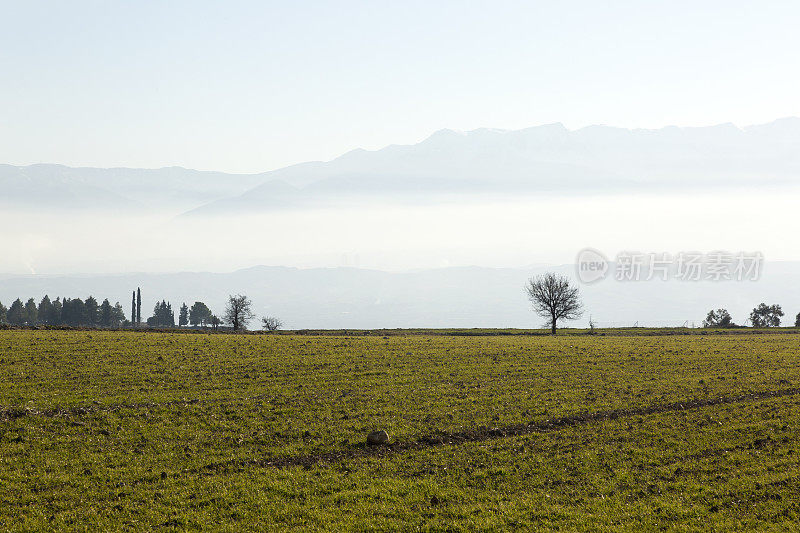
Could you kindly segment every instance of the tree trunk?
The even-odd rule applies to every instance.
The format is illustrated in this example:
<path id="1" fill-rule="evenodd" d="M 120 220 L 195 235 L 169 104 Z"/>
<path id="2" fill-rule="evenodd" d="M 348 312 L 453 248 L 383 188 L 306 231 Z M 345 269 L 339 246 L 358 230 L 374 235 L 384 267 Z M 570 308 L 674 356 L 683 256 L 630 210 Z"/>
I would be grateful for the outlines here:
<path id="1" fill-rule="evenodd" d="M 551 324 L 551 334 L 555 335 L 556 333 L 556 320 L 557 319 L 553 318 Z"/>

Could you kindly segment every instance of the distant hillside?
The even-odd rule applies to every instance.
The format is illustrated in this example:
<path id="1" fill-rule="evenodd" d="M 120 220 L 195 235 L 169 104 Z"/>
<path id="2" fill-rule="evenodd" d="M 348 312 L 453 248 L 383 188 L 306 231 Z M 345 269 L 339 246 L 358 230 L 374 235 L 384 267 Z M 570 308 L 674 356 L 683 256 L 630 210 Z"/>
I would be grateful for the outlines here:
<path id="1" fill-rule="evenodd" d="M 218 172 L 204 172 L 175 167 L 158 169 L 102 168 L 73 168 L 60 165 L 40 164 L 28 166 L 0 165 L 0 206 L 12 206 L 24 208 L 57 209 L 76 209 L 97 208 L 114 210 L 130 208 L 147 209 L 158 209 L 179 212 L 222 198 L 238 194 L 262 182 L 264 178 L 259 175 L 237 175 Z"/>

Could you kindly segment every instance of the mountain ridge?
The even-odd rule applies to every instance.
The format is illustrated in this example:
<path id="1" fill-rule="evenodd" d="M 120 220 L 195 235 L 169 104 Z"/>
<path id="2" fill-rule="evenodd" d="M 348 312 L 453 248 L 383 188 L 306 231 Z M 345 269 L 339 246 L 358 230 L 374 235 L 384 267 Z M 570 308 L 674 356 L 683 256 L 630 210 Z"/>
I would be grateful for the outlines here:
<path id="1" fill-rule="evenodd" d="M 559 122 L 512 130 L 481 128 L 465 131 L 441 129 L 414 144 L 392 144 L 376 150 L 354 149 L 328 161 L 309 161 L 255 174 L 239 174 L 166 166 L 154 169 L 78 167 L 45 163 L 23 166 L 0 164 L 0 205 L 34 208 L 84 208 L 108 204 L 115 208 L 160 210 L 193 215 L 225 215 L 281 209 L 340 206 L 359 201 L 399 201 L 413 203 L 470 197 L 592 193 L 611 191 L 661 190 L 678 185 L 694 187 L 794 185 L 800 182 L 800 117 L 785 117 L 766 123 L 739 127 L 731 123 L 697 127 L 666 126 L 654 129 L 593 125 L 571 130 Z"/>
<path id="2" fill-rule="evenodd" d="M 191 211 L 191 215 L 255 212 L 279 208 L 345 205 L 364 199 L 382 201 L 416 201 L 429 196 L 504 195 L 620 191 L 663 190 L 675 186 L 717 187 L 722 186 L 781 186 L 800 183 L 800 118 L 788 117 L 768 123 L 740 128 L 730 123 L 704 127 L 645 129 L 631 129 L 600 125 L 568 130 L 561 122 L 515 130 L 480 128 L 464 132 L 442 128 L 416 144 L 387 146 L 377 150 L 352 150 L 330 161 L 276 170 L 263 174 L 267 181 L 237 196 L 216 201 Z M 282 181 L 296 188 L 287 194 L 274 193 L 274 189 Z"/>

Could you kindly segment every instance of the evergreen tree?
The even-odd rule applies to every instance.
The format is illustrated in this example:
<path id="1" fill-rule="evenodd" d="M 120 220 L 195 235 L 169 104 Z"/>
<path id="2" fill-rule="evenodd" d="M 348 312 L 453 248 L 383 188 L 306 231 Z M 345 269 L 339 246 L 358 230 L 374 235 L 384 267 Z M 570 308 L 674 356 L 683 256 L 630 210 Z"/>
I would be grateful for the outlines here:
<path id="1" fill-rule="evenodd" d="M 85 309 L 85 313 L 86 321 L 84 325 L 92 327 L 96 327 L 99 323 L 99 308 L 97 300 L 93 296 L 89 296 L 84 303 Z"/>
<path id="2" fill-rule="evenodd" d="M 72 299 L 73 305 L 73 311 L 76 318 L 76 326 L 85 326 L 88 322 L 88 318 L 85 304 L 80 298 Z"/>
<path id="3" fill-rule="evenodd" d="M 33 326 L 38 324 L 49 325 L 64 325 L 75 327 L 81 326 L 115 328 L 121 327 L 126 321 L 124 309 L 118 301 L 113 307 L 107 297 L 99 306 L 97 299 L 92 296 L 88 297 L 85 302 L 79 298 L 74 299 L 57 297 L 53 302 L 48 295 L 45 295 L 38 304 L 33 298 L 28 299 L 25 303 L 19 298 L 13 302 L 9 310 L 0 303 L 0 324 L 7 323 L 16 326 Z M 174 327 L 176 322 L 170 302 L 163 301 L 156 304 L 156 324 L 162 327 Z M 136 314 L 136 294 L 134 290 L 132 311 Z M 184 315 L 188 315 L 188 309 L 185 304 L 181 307 Z"/>
<path id="4" fill-rule="evenodd" d="M 141 325 L 142 320 L 141 317 L 141 289 L 137 287 L 137 308 L 135 320 L 137 324 L 137 325 Z"/>
<path id="5" fill-rule="evenodd" d="M 112 327 L 112 307 L 108 299 L 106 297 L 100 306 L 99 315 L 99 325 L 102 327 Z"/>
<path id="6" fill-rule="evenodd" d="M 62 301 L 61 324 L 67 325 L 71 325 L 72 319 L 72 306 L 70 298 L 63 297 Z"/>
<path id="7" fill-rule="evenodd" d="M 131 322 L 134 327 L 136 326 L 136 291 L 132 291 L 131 310 Z"/>
<path id="8" fill-rule="evenodd" d="M 25 312 L 24 305 L 18 297 L 12 304 L 7 313 L 7 319 L 8 323 L 14 326 L 21 326 L 25 324 Z"/>
<path id="9" fill-rule="evenodd" d="M 118 328 L 122 326 L 126 319 L 123 308 L 118 301 L 111 310 L 111 319 L 110 323 L 111 327 Z"/>
<path id="10" fill-rule="evenodd" d="M 25 321 L 27 324 L 32 326 L 36 324 L 38 317 L 38 309 L 34 299 L 30 298 L 25 305 L 25 312 L 24 310 Z"/>
<path id="11" fill-rule="evenodd" d="M 58 325 L 62 324 L 62 312 L 63 308 L 62 303 L 60 297 L 57 297 L 55 301 L 53 302 L 52 307 L 52 325 Z"/>
<path id="12" fill-rule="evenodd" d="M 175 327 L 174 313 L 171 307 L 171 304 L 162 300 L 162 302 L 156 304 L 154 308 L 153 316 L 147 319 L 147 325 L 153 327 Z"/>
<path id="13" fill-rule="evenodd" d="M 77 298 L 69 300 L 69 320 L 66 324 L 75 327 L 88 325 L 88 320 L 85 303 L 80 298 Z"/>
<path id="14" fill-rule="evenodd" d="M 154 305 L 153 315 L 146 320 L 147 326 L 152 327 L 157 327 L 161 324 L 159 323 L 160 319 L 160 312 L 161 306 L 159 302 Z"/>
<path id="15" fill-rule="evenodd" d="M 204 325 L 209 324 L 212 314 L 209 308 L 202 302 L 197 301 L 192 306 L 189 313 L 189 320 L 192 326 Z"/>
<path id="16" fill-rule="evenodd" d="M 179 316 L 179 326 L 183 327 L 184 326 L 188 325 L 188 306 L 184 303 L 183 303 L 180 309 Z"/>
<path id="17" fill-rule="evenodd" d="M 54 325 L 53 316 L 53 305 L 50 300 L 48 295 L 45 295 L 39 304 L 38 309 L 38 321 L 43 324 L 50 325 Z"/>

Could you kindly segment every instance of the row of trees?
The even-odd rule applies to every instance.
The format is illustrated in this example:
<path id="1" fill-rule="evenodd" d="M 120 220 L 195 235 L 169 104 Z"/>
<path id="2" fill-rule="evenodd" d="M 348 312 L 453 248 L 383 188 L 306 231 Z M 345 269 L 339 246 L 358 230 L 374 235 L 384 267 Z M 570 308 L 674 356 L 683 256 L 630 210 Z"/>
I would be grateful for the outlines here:
<path id="1" fill-rule="evenodd" d="M 0 323 L 7 323 L 15 326 L 34 325 L 60 325 L 117 328 L 123 326 L 126 321 L 125 314 L 119 302 L 112 306 L 108 299 L 104 299 L 102 303 L 98 303 L 97 299 L 91 296 L 83 300 L 79 298 L 56 298 L 53 302 L 46 294 L 38 304 L 31 298 L 24 303 L 18 298 L 7 308 L 0 302 Z"/>
<path id="2" fill-rule="evenodd" d="M 249 323 L 255 318 L 255 314 L 252 310 L 252 302 L 246 295 L 229 295 L 223 319 L 216 317 L 203 302 L 196 302 L 190 309 L 184 302 L 179 311 L 178 325 L 182 327 L 188 324 L 195 326 L 204 326 L 211 325 L 215 330 L 222 322 L 228 325 L 235 331 L 246 330 Z M 174 314 L 169 302 L 162 301 L 156 304 L 153 317 L 147 320 L 148 326 L 166 326 L 171 327 L 175 325 Z M 262 328 L 267 331 L 276 331 L 282 327 L 282 322 L 275 317 L 262 317 Z"/>
<path id="3" fill-rule="evenodd" d="M 223 322 L 214 315 L 205 303 L 196 301 L 190 309 L 185 302 L 179 307 L 177 325 L 180 327 L 191 326 L 195 327 L 202 326 L 211 326 L 215 328 Z M 162 301 L 155 304 L 153 315 L 146 322 L 148 326 L 155 327 L 176 327 L 175 315 L 170 302 Z"/>
<path id="4" fill-rule="evenodd" d="M 582 314 L 583 308 L 578 289 L 567 277 L 557 275 L 553 273 L 547 273 L 528 280 L 525 290 L 535 312 L 547 320 L 552 333 L 555 334 L 557 325 L 560 321 L 578 319 Z M 754 328 L 779 327 L 784 313 L 781 306 L 777 304 L 769 305 L 761 303 L 751 311 L 749 321 Z M 733 321 L 729 312 L 723 308 L 710 311 L 703 323 L 703 327 L 738 327 Z M 800 312 L 795 318 L 795 327 L 800 327 Z M 590 319 L 590 330 L 594 328 Z"/>
<path id="5" fill-rule="evenodd" d="M 759 328 L 780 326 L 781 319 L 784 315 L 781 306 L 777 304 L 769 305 L 762 303 L 753 309 L 749 316 L 749 321 L 753 327 Z M 723 308 L 715 310 L 711 310 L 703 322 L 703 327 L 717 327 L 721 328 L 738 327 L 733 321 L 729 312 Z M 800 327 L 800 313 L 798 313 L 795 319 L 795 327 Z"/>
<path id="6" fill-rule="evenodd" d="M 0 324 L 6 323 L 15 326 L 33 326 L 38 325 L 115 328 L 136 326 L 141 318 L 141 292 L 137 290 L 133 292 L 132 305 L 132 321 L 128 321 L 119 302 L 112 306 L 107 298 L 101 304 L 92 295 L 84 300 L 77 298 L 57 298 L 53 302 L 46 294 L 38 304 L 32 297 L 24 303 L 18 298 L 7 308 L 0 302 Z M 215 329 L 223 323 L 227 324 L 236 331 L 247 329 L 247 325 L 255 317 L 250 299 L 243 295 L 230 295 L 223 318 L 215 316 L 205 303 L 197 301 L 190 307 L 184 302 L 179 309 L 177 324 L 171 303 L 163 300 L 155 304 L 152 316 L 146 320 L 147 326 L 152 327 L 203 327 L 210 326 Z M 268 331 L 274 331 L 282 327 L 281 321 L 274 317 L 262 317 L 262 328 Z"/>
<path id="7" fill-rule="evenodd" d="M 15 326 L 36 325 L 59 325 L 116 328 L 130 325 L 119 302 L 112 306 L 107 298 L 101 304 L 91 295 L 85 301 L 78 298 L 57 298 L 53 302 L 46 294 L 38 305 L 32 297 L 24 303 L 18 298 L 7 309 L 0 301 L 0 324 L 7 323 Z M 535 312 L 548 320 L 551 332 L 555 333 L 558 321 L 580 318 L 583 310 L 577 287 L 573 286 L 568 278 L 549 273 L 528 280 L 526 292 Z M 214 315 L 205 303 L 197 301 L 189 308 L 185 302 L 180 306 L 177 325 L 199 327 L 211 326 L 215 329 L 224 322 L 236 331 L 247 329 L 248 323 L 255 317 L 250 299 L 243 295 L 231 295 L 228 299 L 223 320 Z M 784 314 L 779 304 L 769 305 L 762 303 L 751 311 L 749 320 L 753 327 L 778 327 Z M 149 327 L 175 327 L 176 323 L 172 304 L 163 300 L 155 304 L 153 315 L 146 320 Z M 728 311 L 721 308 L 709 312 L 703 323 L 703 327 L 737 327 Z M 276 331 L 282 327 L 282 322 L 274 317 L 262 317 L 262 328 L 267 331 Z M 140 318 L 141 298 L 140 291 L 135 291 L 132 303 L 132 318 L 136 321 Z M 800 327 L 800 312 L 795 319 L 795 327 Z"/>
<path id="8" fill-rule="evenodd" d="M 79 298 L 57 298 L 52 302 L 48 294 L 38 303 L 32 298 L 23 303 L 21 299 L 15 300 L 8 308 L 0 302 L 0 324 L 5 323 L 15 326 L 30 326 L 39 325 L 85 327 L 100 327 L 113 328 L 128 327 L 131 323 L 126 318 L 123 308 L 119 302 L 112 305 L 107 298 L 100 303 L 92 295 L 83 300 Z M 178 326 L 218 326 L 221 322 L 203 302 L 195 302 L 191 309 L 184 303 L 179 311 Z M 156 302 L 153 316 L 147 319 L 147 325 L 154 327 L 172 327 L 176 325 L 173 311 L 169 302 Z M 133 316 L 137 317 L 137 308 L 135 305 L 132 309 Z"/>

